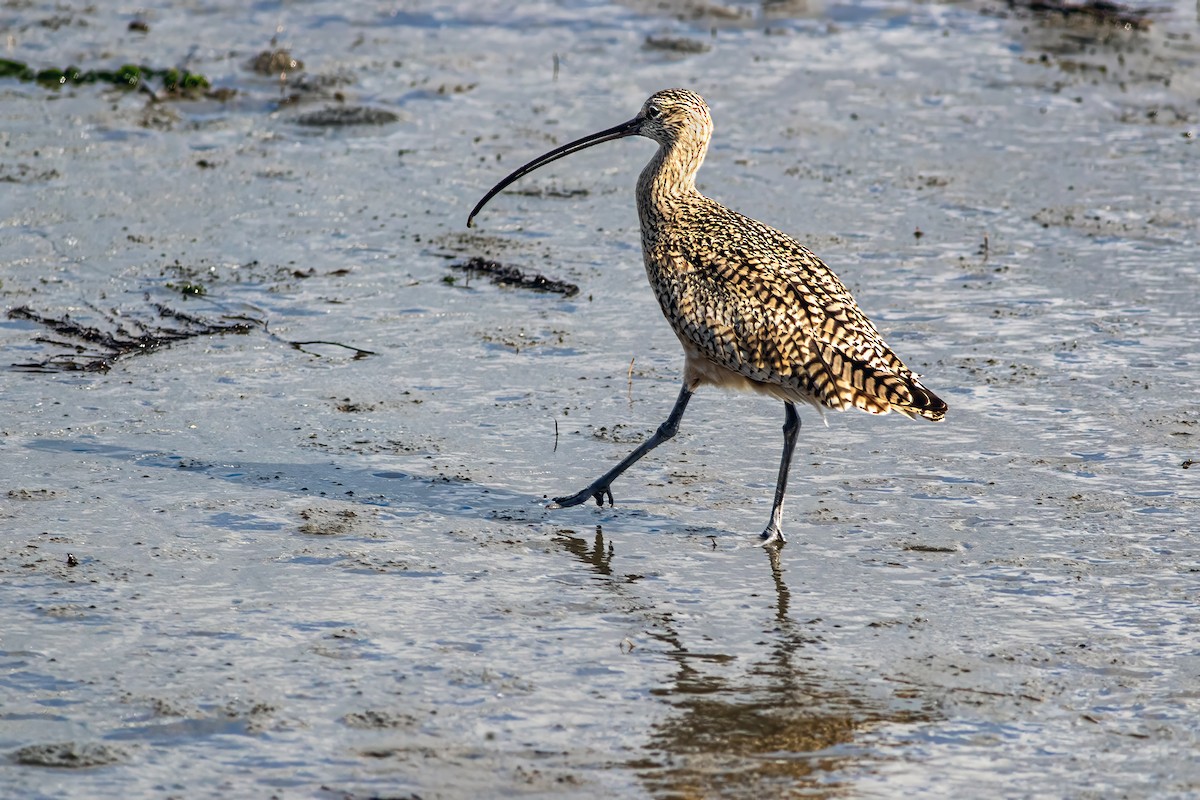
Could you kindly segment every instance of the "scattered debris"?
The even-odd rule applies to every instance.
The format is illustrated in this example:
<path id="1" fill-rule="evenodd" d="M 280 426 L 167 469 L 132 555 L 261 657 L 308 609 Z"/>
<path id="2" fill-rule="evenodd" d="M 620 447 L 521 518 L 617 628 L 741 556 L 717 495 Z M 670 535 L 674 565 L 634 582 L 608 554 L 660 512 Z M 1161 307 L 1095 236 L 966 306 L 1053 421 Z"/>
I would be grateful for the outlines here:
<path id="1" fill-rule="evenodd" d="M 450 268 L 474 274 L 487 275 L 494 284 L 559 294 L 569 298 L 579 292 L 579 286 L 568 282 L 552 279 L 535 272 L 525 272 L 517 268 L 475 256 L 464 262 L 451 264 Z"/>
<path id="2" fill-rule="evenodd" d="M 208 292 L 202 284 L 189 281 L 185 281 L 180 283 L 167 282 L 166 288 L 179 292 L 181 295 L 188 296 L 202 297 Z"/>
<path id="3" fill-rule="evenodd" d="M 351 531 L 358 514 L 351 510 L 334 511 L 322 508 L 310 508 L 300 511 L 300 518 L 305 521 L 299 526 L 299 532 L 303 534 L 329 536 L 345 534 Z"/>
<path id="4" fill-rule="evenodd" d="M 695 54 L 707 52 L 711 47 L 706 43 L 698 40 L 682 37 L 659 36 L 648 36 L 645 41 L 645 48 L 650 49 L 664 50 L 682 54 Z"/>
<path id="5" fill-rule="evenodd" d="M 584 188 L 563 189 L 555 187 L 551 187 L 530 186 L 516 189 L 510 190 L 511 194 L 533 197 L 568 198 L 587 196 L 590 193 L 588 189 Z"/>
<path id="6" fill-rule="evenodd" d="M 415 716 L 402 712 L 369 709 L 365 711 L 348 713 L 341 718 L 342 723 L 351 728 L 368 729 L 382 729 L 408 727 L 418 724 L 418 720 Z"/>
<path id="7" fill-rule="evenodd" d="M 932 553 L 954 553 L 959 551 L 958 546 L 944 546 L 919 543 L 906 543 L 902 545 L 902 549 L 906 551 Z"/>
<path id="8" fill-rule="evenodd" d="M 4 165 L 0 163 L 0 183 L 31 183 L 48 181 L 60 177 L 60 173 L 55 169 L 38 169 L 27 164 Z"/>
<path id="9" fill-rule="evenodd" d="M 49 489 L 34 489 L 32 490 L 20 488 L 7 491 L 7 497 L 16 500 L 51 500 L 56 498 L 59 494 L 57 491 Z"/>
<path id="10" fill-rule="evenodd" d="M 479 84 L 475 83 L 467 84 L 442 84 L 436 89 L 438 95 L 455 94 L 462 94 L 473 90 Z"/>

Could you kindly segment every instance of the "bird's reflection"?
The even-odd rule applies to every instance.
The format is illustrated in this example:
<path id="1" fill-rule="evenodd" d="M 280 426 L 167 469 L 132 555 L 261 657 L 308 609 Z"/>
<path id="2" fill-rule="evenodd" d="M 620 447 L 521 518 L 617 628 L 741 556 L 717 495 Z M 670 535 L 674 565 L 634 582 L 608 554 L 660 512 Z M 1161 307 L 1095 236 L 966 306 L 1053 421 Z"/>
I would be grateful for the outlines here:
<path id="1" fill-rule="evenodd" d="M 585 538 L 577 537 L 566 531 L 560 531 L 557 539 L 565 548 L 569 552 L 591 568 L 599 575 L 608 577 L 612 575 L 611 564 L 614 552 L 613 544 L 609 541 L 606 545 L 601 526 L 597 524 L 593 542 L 590 548 Z"/>
<path id="2" fill-rule="evenodd" d="M 914 721 L 923 715 L 909 707 L 893 707 L 822 671 L 818 660 L 806 650 L 815 642 L 789 614 L 791 600 L 779 548 L 765 548 L 775 589 L 774 617 L 760 658 L 734 679 L 706 672 L 707 660 L 692 659 L 681 642 L 667 653 L 678 665 L 673 681 L 654 692 L 672 706 L 672 713 L 655 727 L 640 774 L 648 790 L 660 797 L 730 797 L 833 796 L 845 793 L 833 776 L 866 755 L 850 747 L 863 729 L 885 721 Z"/>
<path id="3" fill-rule="evenodd" d="M 777 602 L 776 607 L 776 614 L 778 621 L 782 624 L 790 624 L 788 613 L 790 602 L 790 592 L 784 580 L 781 559 L 781 553 L 782 547 L 765 547 L 764 550 L 767 554 L 769 559 L 773 581 L 776 589 Z"/>
<path id="4" fill-rule="evenodd" d="M 846 794 L 835 776 L 870 755 L 851 746 L 864 730 L 886 722 L 916 722 L 931 715 L 919 702 L 890 702 L 855 686 L 854 680 L 832 676 L 821 669 L 819 655 L 809 649 L 817 641 L 790 614 L 791 598 L 780 548 L 764 548 L 775 592 L 773 607 L 764 616 L 762 650 L 746 669 L 736 669 L 736 656 L 690 645 L 668 613 L 657 617 L 647 634 L 661 645 L 660 653 L 676 665 L 670 679 L 650 692 L 671 709 L 650 731 L 645 754 L 631 762 L 651 796 L 668 798 L 813 796 L 826 797 Z M 580 537 L 559 535 L 565 549 L 598 574 L 612 579 L 615 552 L 598 527 L 592 544 Z M 611 586 L 622 594 L 630 589 L 626 583 L 610 579 Z"/>

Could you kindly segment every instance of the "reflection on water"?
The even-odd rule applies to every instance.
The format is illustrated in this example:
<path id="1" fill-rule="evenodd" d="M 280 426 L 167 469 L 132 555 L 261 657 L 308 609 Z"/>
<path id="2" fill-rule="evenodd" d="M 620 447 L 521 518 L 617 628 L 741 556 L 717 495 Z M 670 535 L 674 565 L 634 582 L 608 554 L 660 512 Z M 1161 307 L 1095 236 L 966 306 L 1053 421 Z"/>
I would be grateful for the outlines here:
<path id="1" fill-rule="evenodd" d="M 612 575 L 611 563 L 615 549 L 610 541 L 606 545 L 601 526 L 597 524 L 593 547 L 589 548 L 585 540 L 562 532 L 556 540 L 581 561 L 586 564 L 599 575 L 607 577 Z"/>
<path id="2" fill-rule="evenodd" d="M 664 798 L 734 797 L 843 796 L 849 789 L 838 777 L 861 772 L 883 756 L 855 743 L 860 733 L 882 723 L 912 723 L 930 720 L 933 714 L 926 704 L 896 698 L 890 701 L 857 689 L 852 679 L 835 677 L 822 671 L 819 657 L 807 651 L 816 642 L 789 616 L 790 592 L 785 581 L 781 549 L 766 548 L 765 552 L 776 594 L 773 614 L 764 617 L 760 656 L 745 669 L 736 669 L 737 656 L 689 647 L 666 614 L 659 618 L 659 628 L 646 633 L 663 644 L 662 654 L 676 664 L 670 681 L 650 691 L 671 709 L 668 715 L 653 726 L 644 756 L 630 763 L 651 795 Z M 592 542 L 562 532 L 556 541 L 620 593 L 626 586 L 612 579 L 613 543 L 606 542 L 599 525 Z"/>

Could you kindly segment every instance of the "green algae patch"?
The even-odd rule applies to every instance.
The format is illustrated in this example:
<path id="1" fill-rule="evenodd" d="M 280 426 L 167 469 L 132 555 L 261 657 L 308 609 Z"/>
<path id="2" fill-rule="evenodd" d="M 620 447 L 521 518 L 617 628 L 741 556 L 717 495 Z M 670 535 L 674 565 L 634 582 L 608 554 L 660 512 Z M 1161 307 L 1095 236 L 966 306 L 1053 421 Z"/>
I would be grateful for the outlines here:
<path id="1" fill-rule="evenodd" d="M 69 66 L 63 69 L 49 68 L 37 70 L 22 62 L 9 59 L 0 59 L 0 79 L 8 78 L 37 83 L 50 88 L 67 85 L 106 84 L 129 89 L 146 88 L 152 90 L 150 84 L 157 82 L 161 84 L 161 89 L 169 95 L 182 96 L 191 96 L 211 87 L 209 80 L 202 75 L 179 68 L 158 69 L 144 65 L 126 64 L 115 70 L 84 70 L 75 66 Z"/>

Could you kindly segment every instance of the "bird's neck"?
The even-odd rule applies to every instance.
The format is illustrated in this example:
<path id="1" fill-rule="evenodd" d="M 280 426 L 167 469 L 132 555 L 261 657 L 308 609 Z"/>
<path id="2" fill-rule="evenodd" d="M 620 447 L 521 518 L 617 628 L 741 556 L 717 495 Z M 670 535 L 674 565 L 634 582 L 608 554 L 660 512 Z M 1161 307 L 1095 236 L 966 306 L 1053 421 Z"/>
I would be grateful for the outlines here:
<path id="1" fill-rule="evenodd" d="M 647 222 L 671 218 L 675 209 L 698 194 L 695 184 L 695 176 L 705 158 L 706 145 L 682 139 L 661 147 L 643 170 L 638 180 L 637 195 L 639 214 L 644 227 Z"/>

